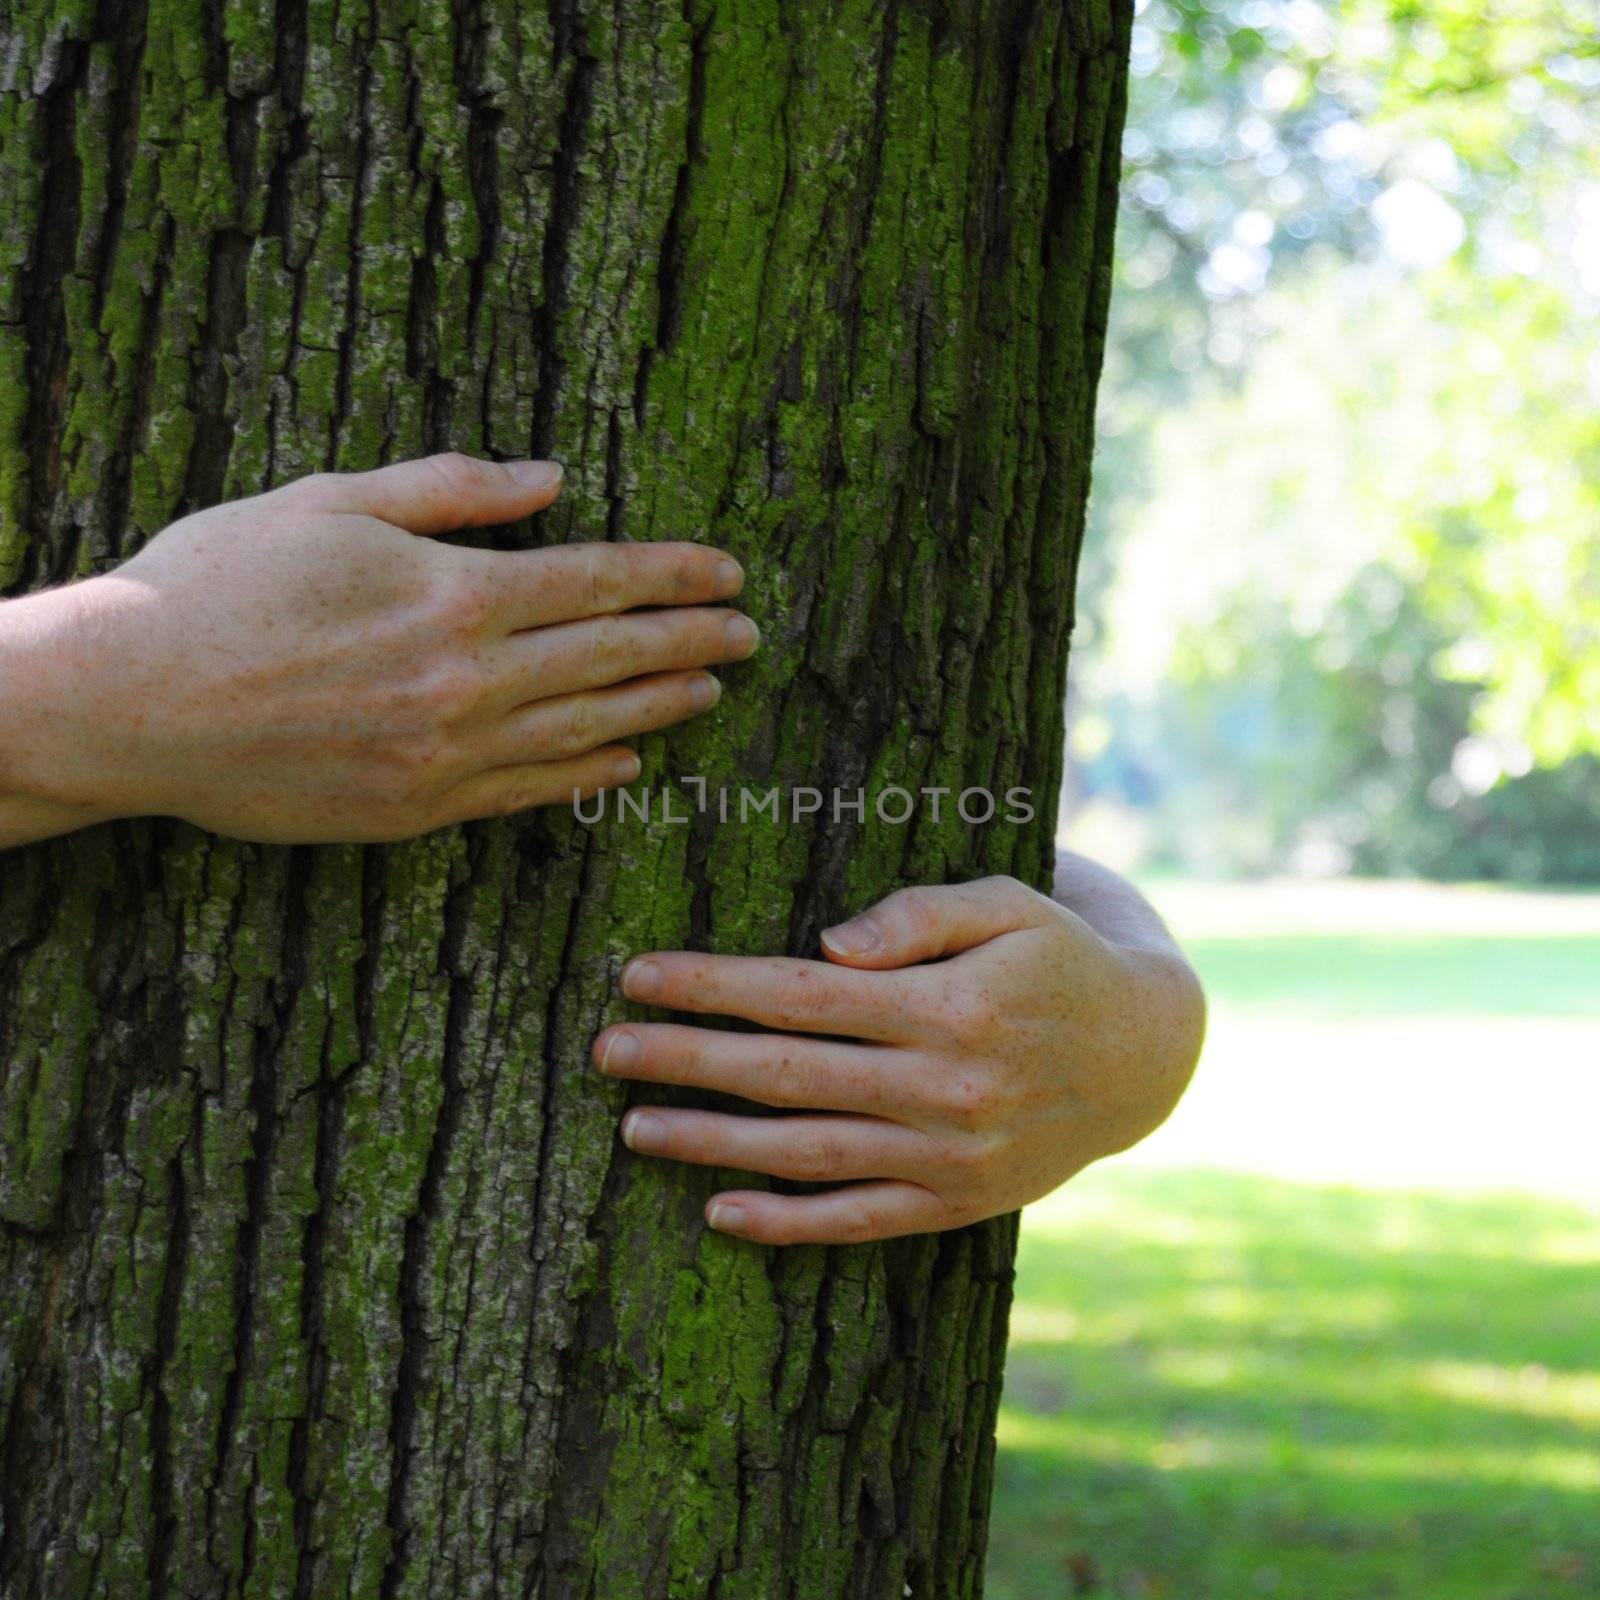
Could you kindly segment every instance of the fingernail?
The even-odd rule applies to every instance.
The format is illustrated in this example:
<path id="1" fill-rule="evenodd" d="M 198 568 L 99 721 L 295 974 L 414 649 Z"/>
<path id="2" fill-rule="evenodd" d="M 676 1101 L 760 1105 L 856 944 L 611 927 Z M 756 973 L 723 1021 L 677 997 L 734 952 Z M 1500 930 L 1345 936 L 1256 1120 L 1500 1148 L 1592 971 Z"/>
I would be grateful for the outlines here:
<path id="1" fill-rule="evenodd" d="M 760 635 L 758 627 L 747 617 L 741 615 L 730 619 L 727 624 L 725 632 L 728 646 L 737 656 L 743 657 L 753 653 L 759 643 Z"/>
<path id="2" fill-rule="evenodd" d="M 631 1150 L 641 1153 L 651 1153 L 662 1148 L 665 1142 L 666 1131 L 665 1126 L 660 1118 L 646 1111 L 635 1110 L 628 1113 L 623 1119 L 621 1131 L 624 1142 Z"/>
<path id="3" fill-rule="evenodd" d="M 563 480 L 563 469 L 560 463 L 549 460 L 520 460 L 506 463 L 507 470 L 518 483 L 530 489 L 541 490 L 556 486 Z"/>
<path id="4" fill-rule="evenodd" d="M 663 976 L 661 970 L 655 963 L 648 961 L 631 962 L 624 970 L 622 976 L 623 993 L 629 998 L 638 1001 L 647 1001 L 661 992 L 663 985 Z"/>
<path id="5" fill-rule="evenodd" d="M 640 759 L 636 752 L 630 750 L 616 759 L 612 783 L 621 785 L 631 783 L 639 776 L 642 769 Z"/>
<path id="6" fill-rule="evenodd" d="M 722 687 L 719 680 L 709 674 L 690 680 L 687 692 L 691 705 L 700 710 L 709 709 L 721 698 Z"/>
<path id="7" fill-rule="evenodd" d="M 636 1036 L 625 1032 L 618 1032 L 609 1037 L 601 1056 L 600 1069 L 603 1073 L 613 1074 L 626 1072 L 637 1065 L 641 1055 L 641 1046 Z"/>
<path id="8" fill-rule="evenodd" d="M 744 1227 L 746 1218 L 744 1208 L 734 1203 L 722 1201 L 712 1201 L 707 1212 L 707 1222 L 715 1230 L 729 1232 L 738 1232 Z"/>
<path id="9" fill-rule="evenodd" d="M 715 580 L 718 592 L 721 596 L 730 597 L 738 593 L 744 583 L 744 573 L 740 564 L 730 558 L 725 558 L 718 563 L 715 572 Z"/>
<path id="10" fill-rule="evenodd" d="M 878 948 L 881 942 L 880 934 L 871 923 L 864 920 L 855 920 L 822 932 L 822 941 L 828 948 L 841 955 L 853 956 L 866 954 Z"/>

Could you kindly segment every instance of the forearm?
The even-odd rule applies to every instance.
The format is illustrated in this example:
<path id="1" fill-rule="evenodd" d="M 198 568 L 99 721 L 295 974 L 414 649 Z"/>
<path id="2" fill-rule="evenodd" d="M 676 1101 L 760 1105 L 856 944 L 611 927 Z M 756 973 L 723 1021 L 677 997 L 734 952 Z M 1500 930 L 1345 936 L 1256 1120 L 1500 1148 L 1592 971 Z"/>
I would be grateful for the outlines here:
<path id="1" fill-rule="evenodd" d="M 106 813 L 96 808 L 74 806 L 21 794 L 0 791 L 0 851 L 40 841 L 84 828 L 109 819 Z"/>
<path id="2" fill-rule="evenodd" d="M 0 849 L 15 847 L 79 829 L 107 819 L 112 813 L 61 791 L 50 782 L 45 744 L 48 737 L 60 733 L 60 692 L 64 671 L 61 590 L 0 602 Z"/>
<path id="3" fill-rule="evenodd" d="M 1079 917 L 1108 942 L 1129 949 L 1148 949 L 1184 958 L 1180 946 L 1150 902 L 1125 878 L 1085 856 L 1057 849 L 1052 898 Z"/>

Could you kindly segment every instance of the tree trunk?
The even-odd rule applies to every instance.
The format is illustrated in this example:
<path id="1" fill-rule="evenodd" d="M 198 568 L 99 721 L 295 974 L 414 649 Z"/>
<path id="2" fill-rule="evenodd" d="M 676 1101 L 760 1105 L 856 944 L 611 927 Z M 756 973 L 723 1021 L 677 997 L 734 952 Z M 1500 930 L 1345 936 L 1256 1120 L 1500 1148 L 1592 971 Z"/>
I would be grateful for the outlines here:
<path id="1" fill-rule="evenodd" d="M 0 857 L 0 1596 L 91 1596 L 927 1597 L 980 1592 L 1015 1219 L 879 1247 L 769 1251 L 704 1231 L 707 1171 L 629 1158 L 614 1135 L 625 1091 L 587 1066 L 623 958 L 644 947 L 814 953 L 819 927 L 899 884 L 1005 871 L 1047 882 L 1071 603 L 1107 293 L 1129 8 L 1124 0 L 723 0 L 723 4 L 496 0 L 0 0 L 0 584 L 10 594 L 108 568 L 182 512 L 320 468 L 358 469 L 434 448 L 562 458 L 568 486 L 552 512 L 496 540 L 701 537 L 739 555 L 767 645 L 705 725 L 644 740 L 645 786 L 675 785 L 677 822 L 539 814 L 383 848 L 262 848 L 162 820 L 115 825 Z M 878 820 L 871 797 L 883 785 L 1032 790 L 1033 823 L 974 827 L 925 801 L 903 826 Z M 866 813 L 719 821 L 717 785 L 867 790 Z"/>

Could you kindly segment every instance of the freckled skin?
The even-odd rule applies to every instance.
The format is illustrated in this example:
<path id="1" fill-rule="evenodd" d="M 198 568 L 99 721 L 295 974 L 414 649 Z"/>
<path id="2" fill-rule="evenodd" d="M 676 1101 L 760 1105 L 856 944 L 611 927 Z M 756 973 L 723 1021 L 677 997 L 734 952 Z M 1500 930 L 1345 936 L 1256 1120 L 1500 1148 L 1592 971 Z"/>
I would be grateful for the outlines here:
<path id="1" fill-rule="evenodd" d="M 638 775 L 638 759 L 622 740 L 710 709 L 720 692 L 703 667 L 749 656 L 759 637 L 749 620 L 713 603 L 738 593 L 743 573 L 726 555 L 698 545 L 593 543 L 517 553 L 467 550 L 425 536 L 514 520 L 546 508 L 559 494 L 559 470 L 546 463 L 500 464 L 447 454 L 361 474 L 317 476 L 183 519 L 110 574 L 0 604 L 0 848 L 124 815 L 174 815 L 229 836 L 278 843 L 365 842 L 404 838 L 453 822 L 585 797 Z"/>
<path id="2" fill-rule="evenodd" d="M 1054 901 L 1009 878 L 903 891 L 825 936 L 823 962 L 656 952 L 631 962 L 621 981 L 629 998 L 667 1009 L 735 1016 L 787 1033 L 741 1034 L 662 1023 L 627 1023 L 608 1029 L 595 1041 L 595 1062 L 611 1075 L 718 1090 L 786 1110 L 784 1118 L 639 1105 L 624 1118 L 623 1138 L 639 1153 L 835 1186 L 818 1194 L 792 1195 L 754 1189 L 722 1192 L 706 1206 L 710 1225 L 762 1243 L 855 1242 L 960 1226 L 1012 1210 L 1044 1195 L 1094 1160 L 1129 1147 L 1165 1120 L 1193 1074 L 1204 1034 L 1205 1002 L 1195 974 L 1151 907 L 1125 881 L 1082 857 L 1061 854 Z"/>

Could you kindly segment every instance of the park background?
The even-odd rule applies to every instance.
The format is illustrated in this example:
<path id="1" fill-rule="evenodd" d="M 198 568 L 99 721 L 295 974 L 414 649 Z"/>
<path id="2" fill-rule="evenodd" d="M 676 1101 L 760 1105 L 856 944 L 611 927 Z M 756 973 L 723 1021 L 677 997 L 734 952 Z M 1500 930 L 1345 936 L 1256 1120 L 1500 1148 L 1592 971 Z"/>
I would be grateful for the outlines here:
<path id="1" fill-rule="evenodd" d="M 1211 995 L 1211 1038 L 1193 1089 L 1170 1123 L 1136 1152 L 1096 1167 L 1025 1215 L 999 1457 L 989 1590 L 996 1600 L 1102 1595 L 1137 1600 L 1557 1600 L 1600 1595 L 1600 655 L 1600 15 L 1591 4 L 1268 0 L 1146 0 L 1138 6 L 1117 273 L 1069 707 L 1064 839 L 1134 873 L 1194 953 Z"/>

